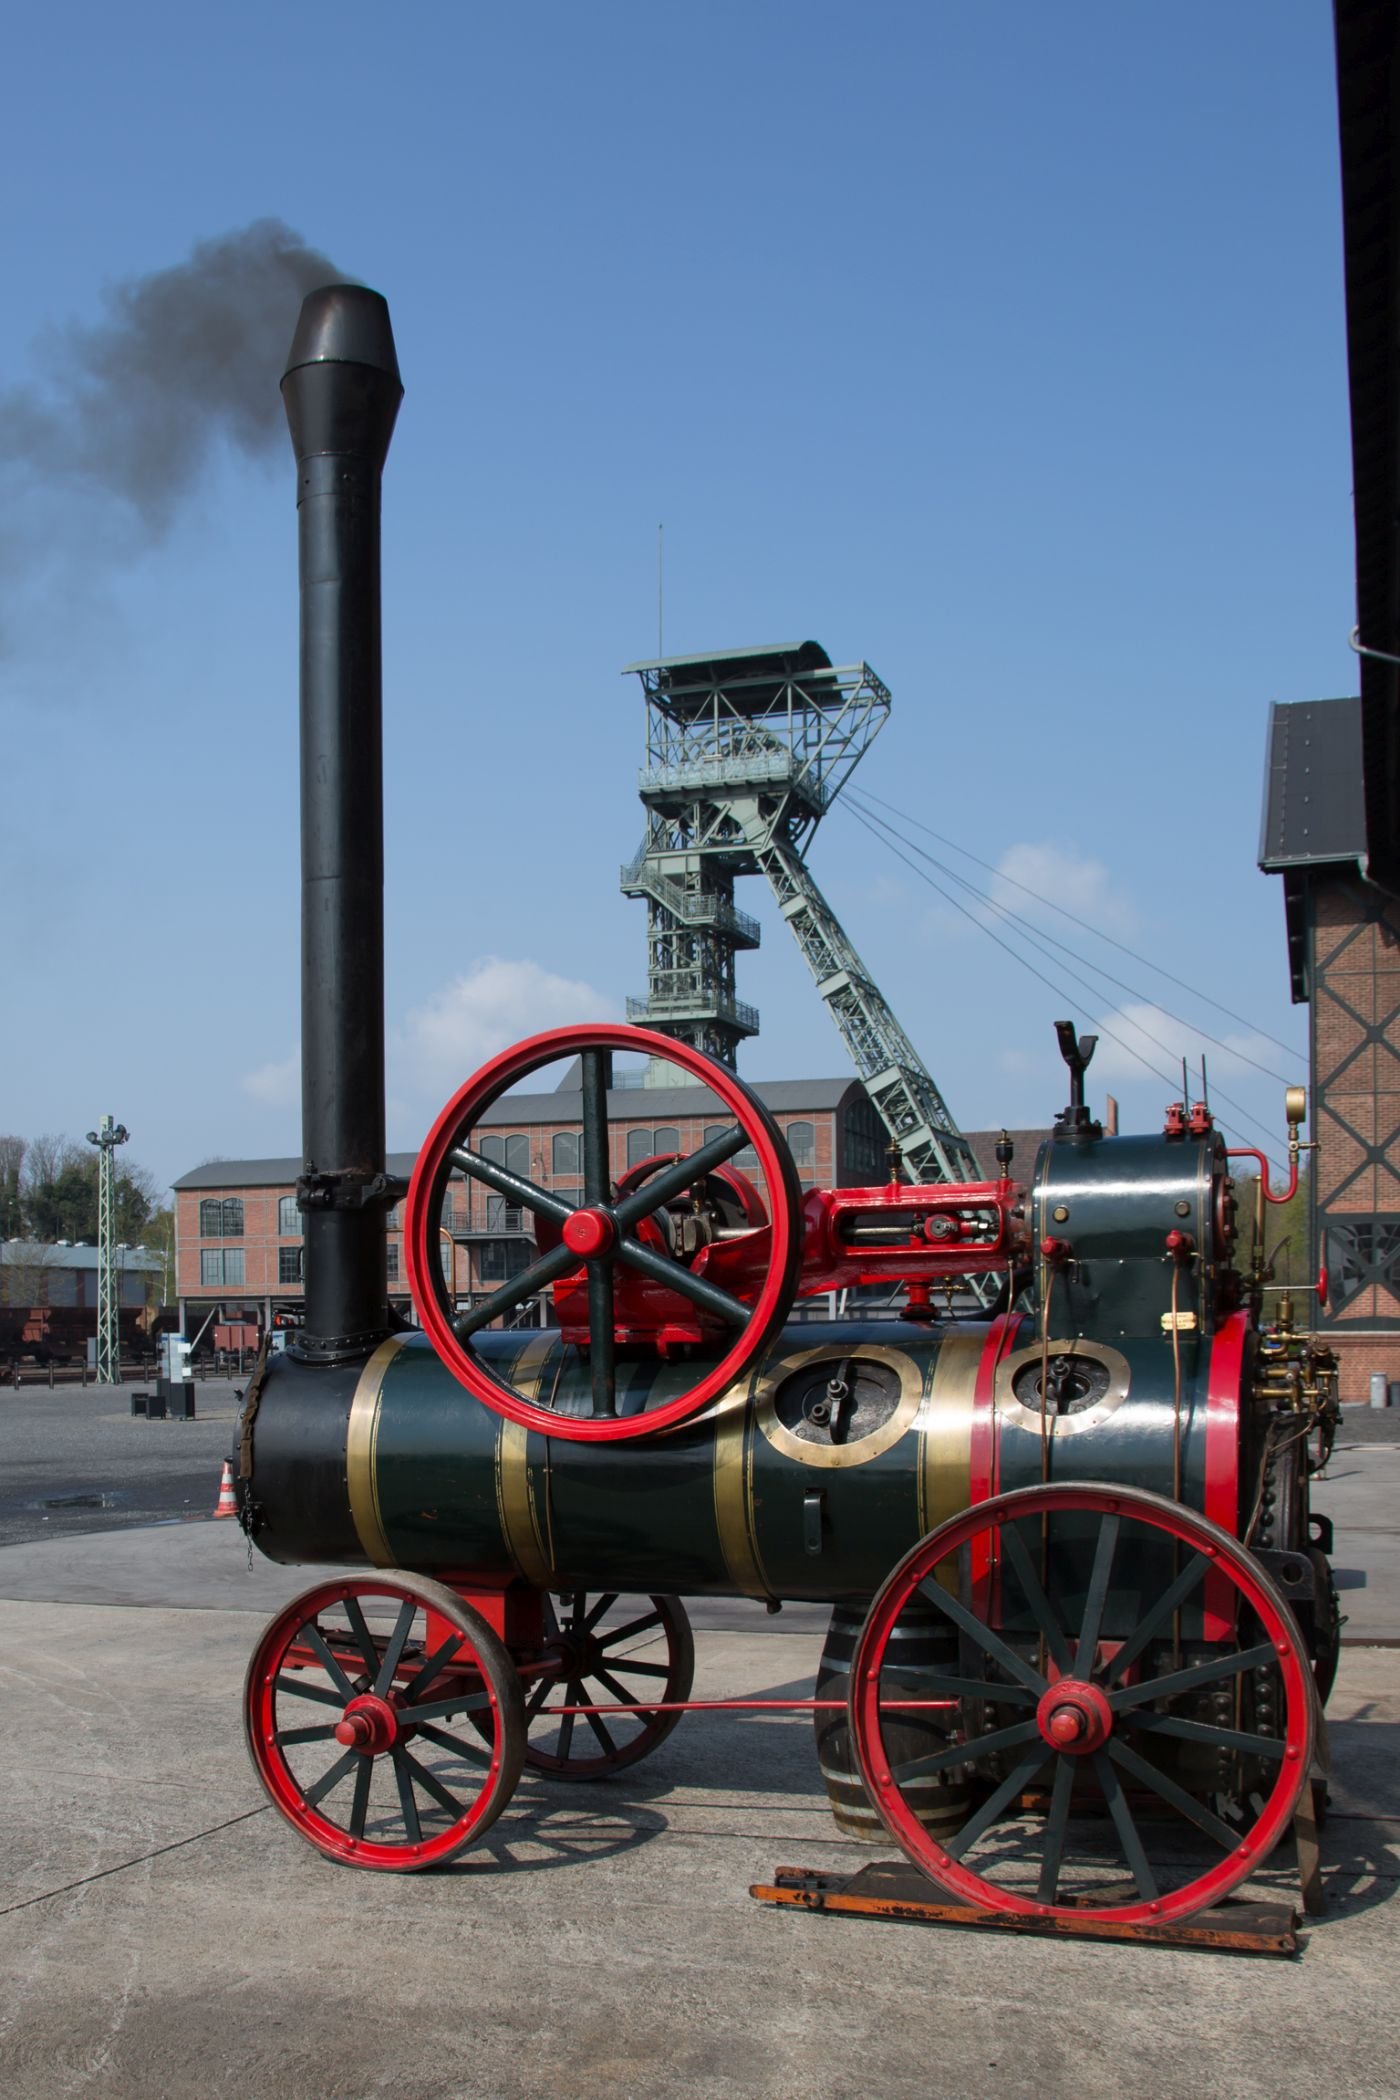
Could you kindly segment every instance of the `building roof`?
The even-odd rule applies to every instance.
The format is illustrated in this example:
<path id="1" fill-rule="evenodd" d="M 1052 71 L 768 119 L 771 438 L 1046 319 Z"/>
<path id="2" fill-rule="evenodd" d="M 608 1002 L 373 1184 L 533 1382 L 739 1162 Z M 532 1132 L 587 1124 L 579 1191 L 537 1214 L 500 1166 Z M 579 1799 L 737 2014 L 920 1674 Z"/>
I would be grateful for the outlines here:
<path id="1" fill-rule="evenodd" d="M 1362 773 L 1361 701 L 1357 697 L 1274 705 L 1270 715 L 1259 864 L 1266 872 L 1282 872 L 1285 868 L 1363 861 L 1367 849 Z"/>
<path id="2" fill-rule="evenodd" d="M 623 1088 L 608 1092 L 609 1119 L 621 1125 L 648 1124 L 728 1112 L 707 1087 Z M 173 1188 L 187 1191 L 294 1186 L 303 1166 L 297 1156 L 248 1160 L 218 1160 L 205 1162 L 174 1181 Z M 751 1085 L 753 1090 L 770 1110 L 778 1114 L 834 1113 L 865 1092 L 859 1080 L 847 1077 L 768 1081 Z M 576 1088 L 537 1093 L 512 1092 L 501 1096 L 480 1116 L 480 1126 L 575 1125 L 582 1121 L 582 1095 Z M 418 1158 L 415 1152 L 398 1152 L 388 1155 L 387 1171 L 406 1180 Z"/>
<path id="3" fill-rule="evenodd" d="M 81 1270 L 97 1270 L 100 1250 L 95 1244 L 43 1243 L 13 1239 L 0 1243 L 0 1266 Z M 118 1251 L 118 1265 L 128 1272 L 162 1272 L 162 1259 L 159 1254 L 142 1246 L 132 1245 Z"/>

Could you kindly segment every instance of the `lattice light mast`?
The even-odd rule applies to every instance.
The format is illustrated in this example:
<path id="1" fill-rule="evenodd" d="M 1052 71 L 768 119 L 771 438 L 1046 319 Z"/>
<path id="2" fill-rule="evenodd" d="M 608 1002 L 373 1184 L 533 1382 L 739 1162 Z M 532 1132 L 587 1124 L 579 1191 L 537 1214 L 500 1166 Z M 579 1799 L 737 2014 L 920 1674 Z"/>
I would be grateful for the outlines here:
<path id="1" fill-rule="evenodd" d="M 759 945 L 759 925 L 733 903 L 736 876 L 765 875 L 868 1092 L 901 1156 L 906 1177 L 923 1184 L 980 1179 L 977 1162 L 927 1070 L 806 867 L 804 853 L 818 823 L 887 719 L 891 694 L 867 664 L 835 667 L 820 644 L 807 642 L 634 664 L 647 703 L 647 763 L 638 780 L 648 822 L 641 849 L 620 875 L 623 893 L 648 902 L 648 997 L 628 1000 L 628 1016 L 734 1065 L 739 1041 L 758 1032 L 758 1012 L 735 995 L 735 956 Z"/>
<path id="2" fill-rule="evenodd" d="M 98 1384 L 118 1384 L 120 1380 L 119 1282 L 114 1207 L 115 1149 L 129 1141 L 128 1129 L 104 1114 L 96 1131 L 87 1132 L 87 1141 L 99 1149 L 98 1209 L 98 1282 L 96 1380 Z"/>

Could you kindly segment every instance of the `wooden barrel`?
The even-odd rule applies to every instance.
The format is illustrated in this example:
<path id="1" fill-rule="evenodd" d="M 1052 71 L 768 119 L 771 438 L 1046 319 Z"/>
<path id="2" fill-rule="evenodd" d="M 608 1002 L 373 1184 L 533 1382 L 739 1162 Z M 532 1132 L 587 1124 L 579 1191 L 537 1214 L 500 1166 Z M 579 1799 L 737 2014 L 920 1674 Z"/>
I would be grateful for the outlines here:
<path id="1" fill-rule="evenodd" d="M 883 1679 L 887 1698 L 903 1691 L 915 1698 L 937 1696 L 924 1687 L 932 1677 L 957 1670 L 957 1634 L 940 1613 L 910 1602 L 891 1633 Z M 891 1842 L 857 1771 L 853 1744 L 845 1713 L 819 1710 L 814 1716 L 818 1763 L 836 1825 L 845 1834 L 882 1845 Z M 914 1780 L 902 1789 L 925 1828 L 938 1840 L 954 1834 L 968 1818 L 972 1798 L 964 1775 L 955 1769 Z M 818 1672 L 816 1698 L 846 1700 L 854 1656 L 866 1615 L 865 1604 L 835 1605 Z M 884 1735 L 892 1763 L 901 1764 L 945 1747 L 958 1712 L 954 1706 L 939 1714 L 886 1721 Z"/>

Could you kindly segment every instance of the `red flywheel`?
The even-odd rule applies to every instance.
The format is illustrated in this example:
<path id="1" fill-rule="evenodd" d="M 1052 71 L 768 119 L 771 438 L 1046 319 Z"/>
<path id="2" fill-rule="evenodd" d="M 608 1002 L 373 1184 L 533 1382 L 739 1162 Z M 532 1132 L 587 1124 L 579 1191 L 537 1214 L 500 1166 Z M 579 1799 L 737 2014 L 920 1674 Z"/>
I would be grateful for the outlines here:
<path id="1" fill-rule="evenodd" d="M 618 1024 L 593 1024 L 541 1033 L 492 1059 L 447 1103 L 421 1150 L 405 1205 L 405 1238 L 409 1281 L 419 1320 L 451 1373 L 489 1408 L 525 1426 L 569 1440 L 618 1441 L 648 1436 L 688 1419 L 744 1375 L 780 1328 L 792 1302 L 801 1254 L 800 1186 L 784 1139 L 764 1106 L 735 1074 L 692 1048 L 652 1031 Z M 628 1052 L 667 1061 L 716 1098 L 711 1114 L 724 1130 L 638 1181 L 613 1172 L 608 1103 L 613 1055 Z M 510 1088 L 551 1064 L 576 1058 L 580 1065 L 582 1202 L 574 1201 L 483 1154 L 476 1129 Z M 442 1268 L 444 1198 L 452 1175 L 462 1175 L 533 1215 L 539 1253 L 517 1276 L 463 1311 L 452 1300 Z M 521 1393 L 499 1375 L 474 1338 L 551 1286 L 572 1317 L 563 1338 L 577 1338 L 587 1357 L 592 1413 L 568 1413 Z M 723 1184 L 726 1163 L 751 1146 L 767 1191 L 767 1218 L 696 1245 L 672 1244 L 663 1228 L 668 1206 L 683 1209 Z M 625 1358 L 661 1354 L 672 1363 L 655 1405 L 639 1404 L 634 1391 L 649 1384 L 625 1376 Z"/>

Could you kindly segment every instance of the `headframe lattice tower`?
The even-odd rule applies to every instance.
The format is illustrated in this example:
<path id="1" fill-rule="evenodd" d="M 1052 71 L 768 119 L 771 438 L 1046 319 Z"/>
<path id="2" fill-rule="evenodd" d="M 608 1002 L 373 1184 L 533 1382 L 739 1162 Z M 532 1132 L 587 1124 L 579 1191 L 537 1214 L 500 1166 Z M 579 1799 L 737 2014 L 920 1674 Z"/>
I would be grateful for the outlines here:
<path id="1" fill-rule="evenodd" d="M 96 1382 L 100 1385 L 120 1383 L 119 1275 L 116 1254 L 114 1187 L 116 1148 L 128 1141 L 129 1132 L 109 1115 L 102 1116 L 97 1130 L 87 1133 L 88 1142 L 98 1147 L 98 1286 L 96 1353 Z"/>
<path id="2" fill-rule="evenodd" d="M 758 1032 L 759 1014 L 735 995 L 735 955 L 759 945 L 759 924 L 734 905 L 734 879 L 747 873 L 766 876 L 854 1063 L 914 1182 L 977 1180 L 980 1169 L 929 1073 L 808 870 L 803 856 L 817 825 L 889 715 L 890 692 L 866 663 L 836 668 L 818 643 L 806 642 L 630 665 L 643 684 L 647 710 L 647 763 L 638 780 L 648 822 L 640 851 L 620 873 L 624 895 L 646 898 L 648 910 L 648 995 L 628 1002 L 627 1015 L 734 1065 L 739 1041 Z"/>

